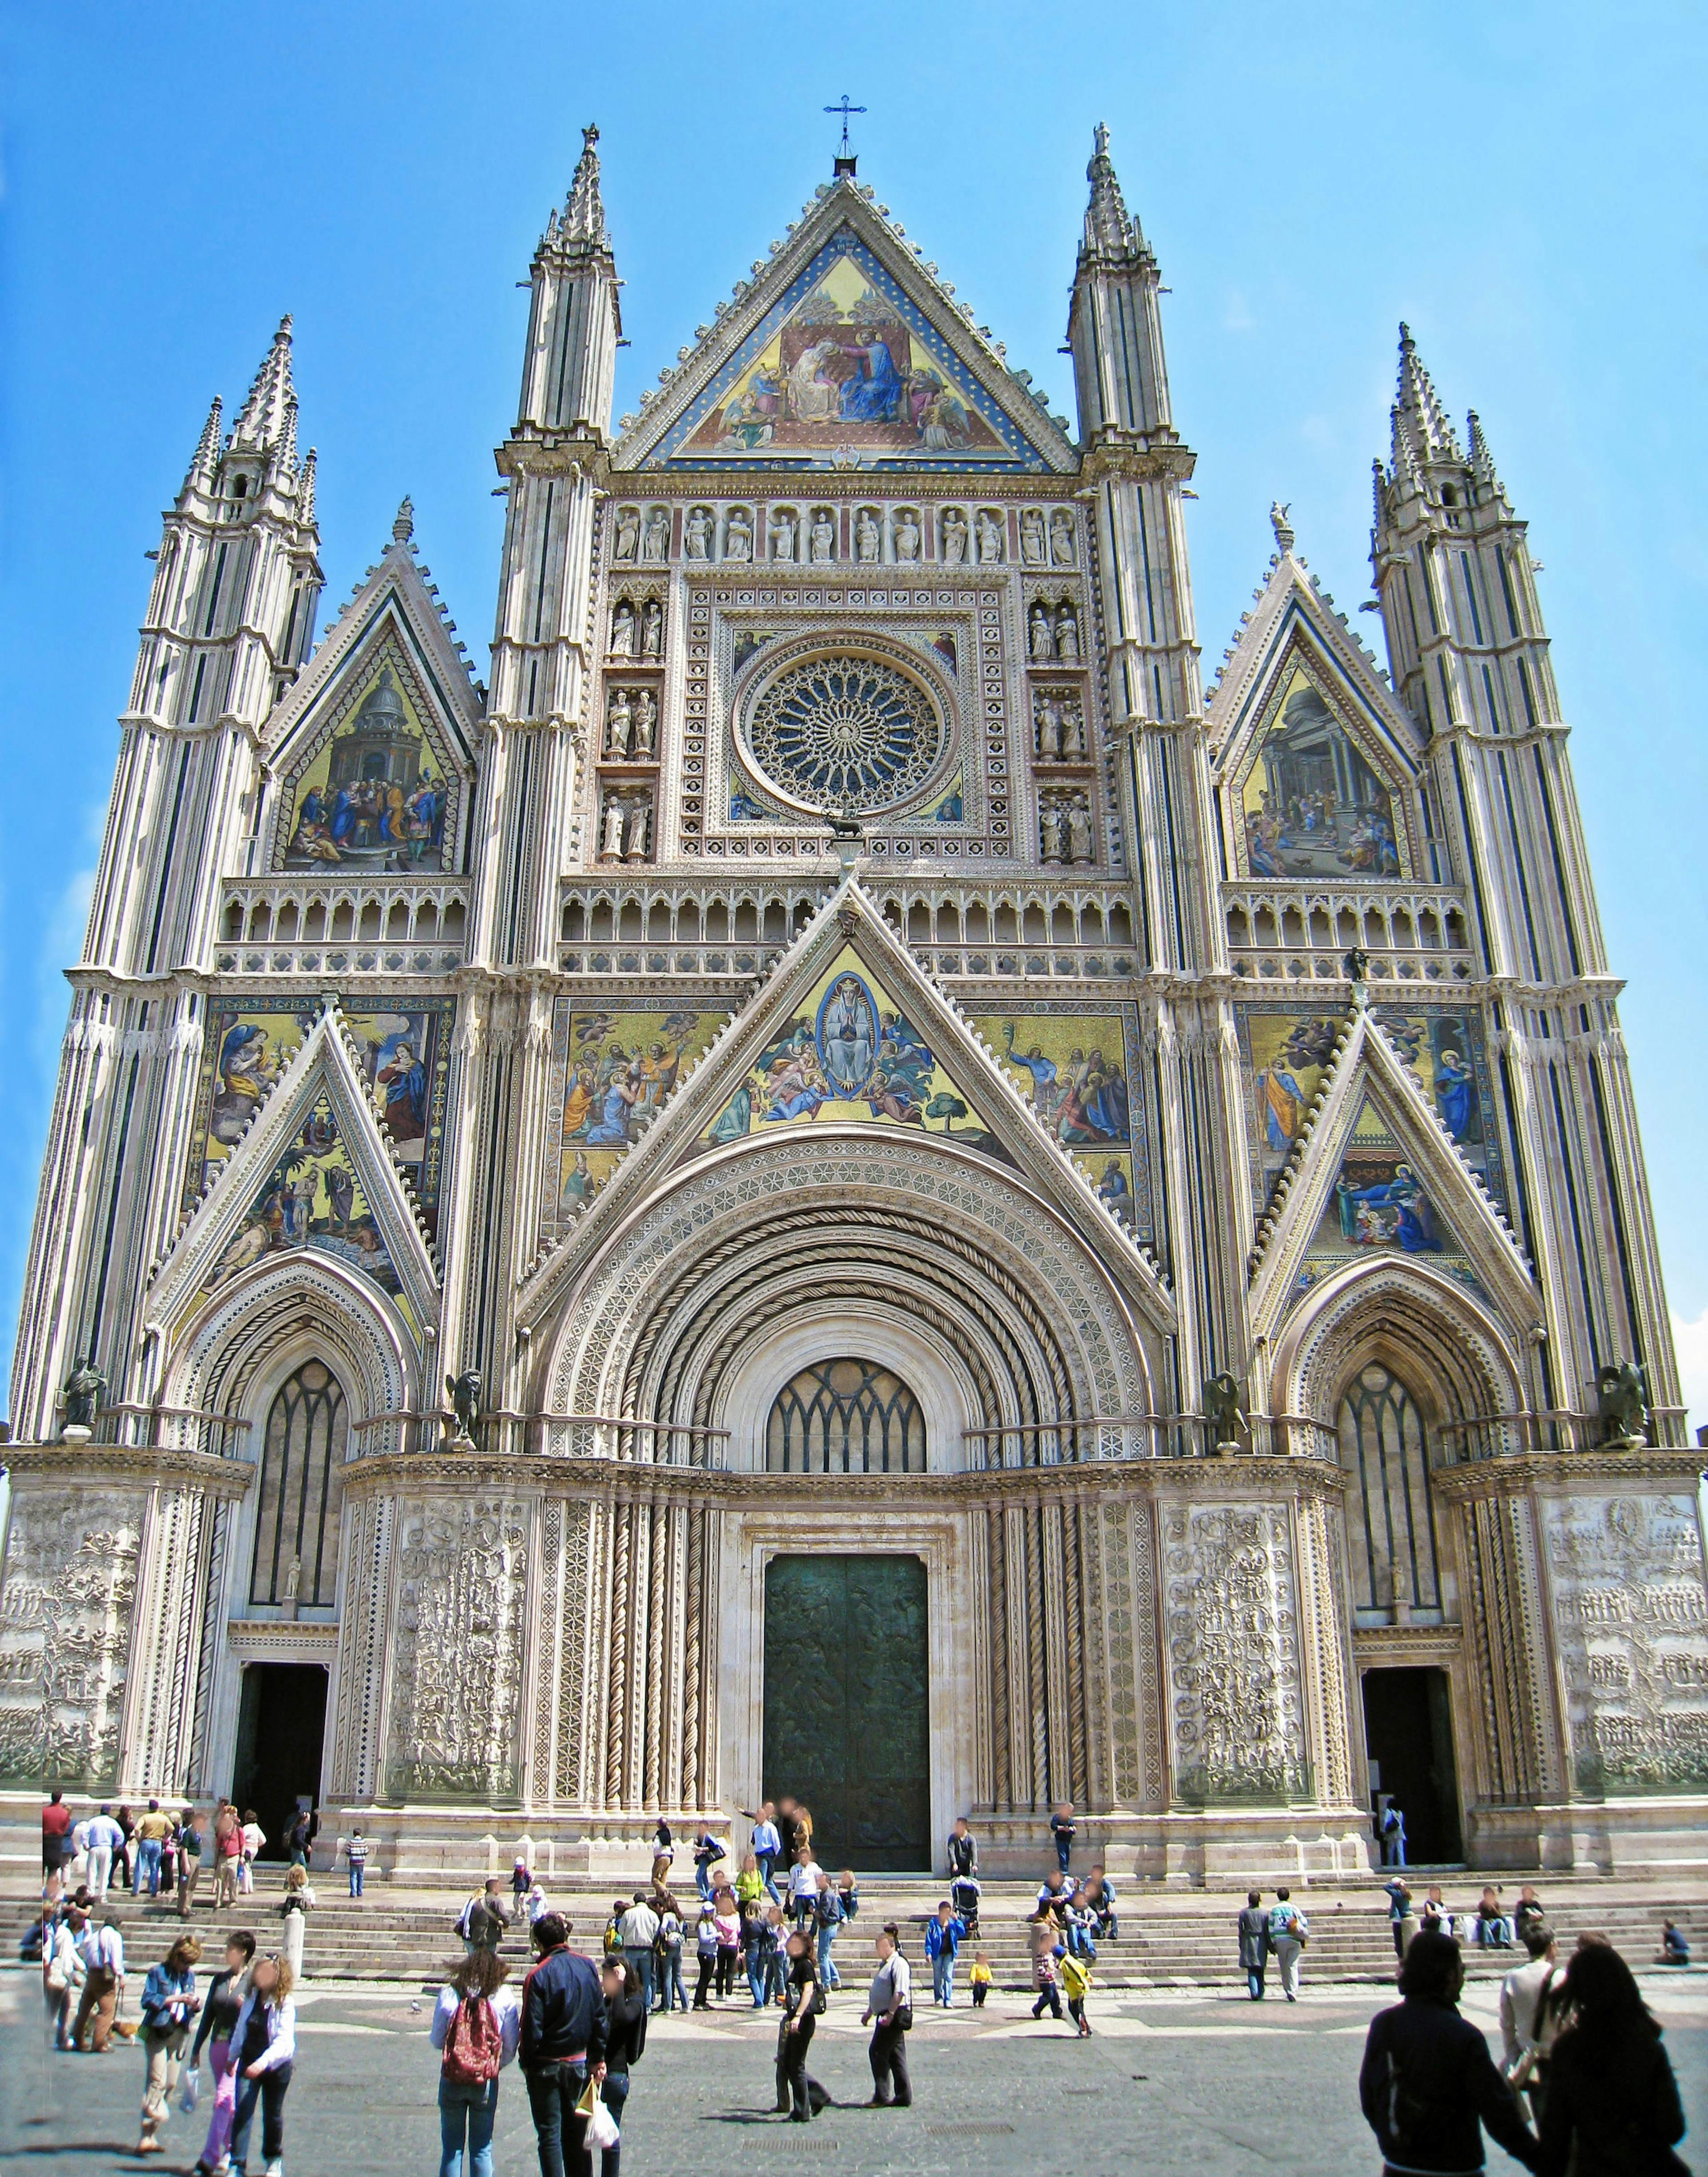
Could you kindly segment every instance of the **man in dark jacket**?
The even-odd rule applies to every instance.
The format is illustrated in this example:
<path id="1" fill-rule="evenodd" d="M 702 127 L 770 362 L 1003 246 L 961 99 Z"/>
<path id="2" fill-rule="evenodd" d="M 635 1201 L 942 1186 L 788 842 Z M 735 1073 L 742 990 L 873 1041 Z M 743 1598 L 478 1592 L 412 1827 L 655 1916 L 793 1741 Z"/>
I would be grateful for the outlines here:
<path id="1" fill-rule="evenodd" d="M 1529 2169 L 1537 2166 L 1538 2144 L 1521 2116 L 1514 2095 L 1492 2061 L 1483 2033 L 1456 2011 L 1464 1973 L 1459 1945 L 1452 1938 L 1426 1928 L 1409 1945 L 1399 1978 L 1402 2003 L 1379 2012 L 1371 2024 L 1360 2076 L 1361 2105 L 1383 2152 L 1386 2177 L 1473 2177 L 1484 2168 L 1482 2125 L 1507 2152 Z"/>
<path id="2" fill-rule="evenodd" d="M 1247 1902 L 1237 1918 L 1240 1963 L 1247 1976 L 1250 1999 L 1255 2002 L 1263 1999 L 1269 1949 L 1269 1913 L 1261 1906 L 1261 1892 L 1255 1889 L 1248 1891 Z"/>
<path id="3" fill-rule="evenodd" d="M 592 1961 L 566 1947 L 570 1928 L 560 1914 L 547 1913 L 534 1926 L 532 1938 L 538 1956 L 523 1986 L 520 2055 L 537 2135 L 542 2177 L 591 2177 L 592 2158 L 586 2144 L 586 2120 L 574 2112 L 589 2078 L 603 2082 L 608 2030 L 607 2007 Z"/>

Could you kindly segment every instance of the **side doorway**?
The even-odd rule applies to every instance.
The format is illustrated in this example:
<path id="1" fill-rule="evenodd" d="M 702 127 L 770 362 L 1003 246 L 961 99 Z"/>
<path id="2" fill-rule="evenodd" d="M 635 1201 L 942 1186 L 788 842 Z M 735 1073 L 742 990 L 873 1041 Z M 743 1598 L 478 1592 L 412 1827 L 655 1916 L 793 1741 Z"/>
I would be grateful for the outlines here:
<path id="1" fill-rule="evenodd" d="M 254 1809 L 266 1840 L 259 1857 L 279 1860 L 286 1858 L 285 1839 L 300 1797 L 319 1804 L 328 1686 L 328 1670 L 322 1665 L 256 1662 L 243 1667 L 232 1797 L 240 1810 Z"/>
<path id="2" fill-rule="evenodd" d="M 1463 1863 L 1464 1851 L 1452 1729 L 1451 1696 L 1448 1672 L 1443 1668 L 1408 1667 L 1367 1668 L 1361 1679 L 1373 1811 L 1377 1792 L 1393 1798 L 1404 1815 L 1407 1863 L 1418 1865 Z"/>

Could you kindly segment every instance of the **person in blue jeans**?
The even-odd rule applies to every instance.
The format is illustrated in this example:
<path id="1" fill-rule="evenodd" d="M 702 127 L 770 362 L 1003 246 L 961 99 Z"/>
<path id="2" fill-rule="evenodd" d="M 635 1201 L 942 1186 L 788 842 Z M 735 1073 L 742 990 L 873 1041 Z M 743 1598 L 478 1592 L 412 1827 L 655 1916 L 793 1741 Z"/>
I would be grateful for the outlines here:
<path id="1" fill-rule="evenodd" d="M 749 1841 L 765 1891 L 773 1902 L 781 1901 L 772 1875 L 781 1849 L 780 1834 L 774 1820 L 775 1809 L 773 1803 L 766 1800 L 756 1812 L 743 1814 L 753 1824 Z"/>
<path id="2" fill-rule="evenodd" d="M 1069 1872 L 1072 1846 L 1076 1830 L 1072 1803 L 1061 1803 L 1056 1807 L 1050 1818 L 1050 1830 L 1056 1847 L 1059 1868 L 1064 1875 Z"/>
<path id="3" fill-rule="evenodd" d="M 263 2154 L 270 2170 L 281 2164 L 283 2150 L 283 2104 L 294 2071 L 295 2007 L 292 1998 L 292 1976 L 290 1965 L 274 1959 L 259 1959 L 251 1969 L 249 1990 L 234 2022 L 229 2044 L 229 2060 L 237 2076 L 237 2095 L 229 2152 L 231 2177 L 245 2177 L 248 2144 L 258 2103 L 263 2114 Z"/>
<path id="4" fill-rule="evenodd" d="M 621 2129 L 629 2092 L 630 2067 L 645 2051 L 649 2009 L 632 1967 L 621 1959 L 606 1958 L 600 1974 L 608 2019 L 604 2072 L 600 2097 Z M 620 2135 L 617 2145 L 601 2152 L 601 2177 L 619 2177 Z"/>
<path id="5" fill-rule="evenodd" d="M 510 1968 L 493 1951 L 479 1950 L 465 1956 L 440 1991 L 429 2031 L 430 2043 L 443 2053 L 438 2094 L 441 2137 L 440 2177 L 493 2177 L 492 2147 L 500 2070 L 515 2060 L 520 2042 L 521 2006 L 515 1991 L 506 1985 Z"/>
<path id="6" fill-rule="evenodd" d="M 718 1863 L 729 1858 L 728 1843 L 716 1837 L 709 1827 L 705 1827 L 696 1837 L 694 1847 L 696 1886 L 702 1899 L 710 1900 L 713 1894 L 711 1879 L 711 1869 Z"/>
<path id="7" fill-rule="evenodd" d="M 756 1901 L 749 1906 L 744 1916 L 743 1935 L 746 1974 L 754 2009 L 764 2010 L 767 2003 L 772 1960 L 777 1950 L 778 1934 L 770 1923 L 766 1907 Z"/>
<path id="8" fill-rule="evenodd" d="M 578 2174 L 588 2170 L 585 2119 L 575 2112 L 589 2079 L 603 2082 L 608 2010 L 592 1961 L 567 1949 L 568 1927 L 561 1915 L 549 1912 L 536 1922 L 531 1933 L 538 1959 L 523 1987 L 521 2057 L 537 2138 L 542 2177 L 565 2177 L 566 2159 Z"/>
<path id="9" fill-rule="evenodd" d="M 369 1846 L 358 1826 L 343 1845 L 348 1867 L 349 1895 L 352 1898 L 362 1898 L 366 1860 L 369 1855 Z"/>
<path id="10" fill-rule="evenodd" d="M 816 1958 L 817 1982 L 827 1990 L 840 1988 L 839 1977 L 831 1955 L 832 1945 L 843 1923 L 844 1915 L 840 1893 L 827 1871 L 821 1869 L 817 1875 L 818 1894 L 816 1912 Z"/>
<path id="11" fill-rule="evenodd" d="M 966 1935 L 965 1923 L 955 1915 L 947 1899 L 941 1901 L 935 1917 L 925 1924 L 925 1951 L 932 1966 L 934 2000 L 943 2008 L 952 2006 L 954 1964 L 958 1948 Z"/>

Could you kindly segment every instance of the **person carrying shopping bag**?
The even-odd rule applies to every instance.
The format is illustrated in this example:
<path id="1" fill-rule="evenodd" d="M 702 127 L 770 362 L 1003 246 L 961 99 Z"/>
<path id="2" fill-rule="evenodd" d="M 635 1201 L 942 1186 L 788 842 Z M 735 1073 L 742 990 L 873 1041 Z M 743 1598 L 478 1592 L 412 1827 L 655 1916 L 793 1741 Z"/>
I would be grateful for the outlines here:
<path id="1" fill-rule="evenodd" d="M 194 1990 L 194 1968 L 201 1958 L 201 1945 L 195 1935 L 180 1935 L 162 1962 L 150 1968 L 142 1995 L 141 2039 L 147 2060 L 138 2155 L 163 2153 L 157 2131 L 167 2117 L 169 2097 L 177 2084 L 180 2062 L 198 2003 Z"/>

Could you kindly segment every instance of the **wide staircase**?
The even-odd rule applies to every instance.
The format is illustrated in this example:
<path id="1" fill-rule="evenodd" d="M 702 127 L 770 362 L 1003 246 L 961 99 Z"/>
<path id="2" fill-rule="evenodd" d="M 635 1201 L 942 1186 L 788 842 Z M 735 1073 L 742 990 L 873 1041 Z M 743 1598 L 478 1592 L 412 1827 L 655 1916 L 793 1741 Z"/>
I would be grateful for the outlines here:
<path id="1" fill-rule="evenodd" d="M 349 1900 L 341 1874 L 315 1874 L 316 1906 L 305 1934 L 305 1976 L 434 1986 L 462 1947 L 452 1929 L 468 1889 L 426 1895 L 370 1880 L 363 1900 Z M 1095 1983 L 1107 1989 L 1239 1984 L 1235 1927 L 1244 1892 L 1152 1892 L 1129 1882 L 1121 1889 L 1119 1938 L 1100 1944 Z M 1689 1933 L 1693 1955 L 1708 1963 L 1708 1893 L 1685 1899 L 1657 1895 L 1655 1885 L 1551 1874 L 1536 1885 L 1564 1950 L 1585 1929 L 1603 1932 L 1637 1967 L 1657 1961 L 1663 1912 Z M 1371 1884 L 1294 1889 L 1311 1928 L 1303 1968 L 1311 1982 L 1383 1982 L 1392 1979 L 1394 1961 L 1386 1897 Z M 858 1918 L 838 1933 L 834 1952 L 846 1987 L 860 1989 L 870 1968 L 872 1938 L 887 1919 L 902 1927 L 903 1950 L 924 1977 L 924 1927 L 943 1890 L 926 1878 L 879 1877 L 861 1883 Z M 980 1933 L 957 1971 L 963 1989 L 973 1947 L 985 1951 L 998 1986 L 1018 1989 L 1030 1984 L 1028 1915 L 1036 1885 L 1010 1881 L 985 1884 Z M 225 1929 L 247 1925 L 266 1947 L 278 1943 L 283 1869 L 258 1866 L 256 1894 L 216 1913 L 207 1896 L 197 1898 L 190 1922 L 210 1958 Z M 181 1927 L 175 1907 L 113 1891 L 111 1900 L 135 1972 L 164 1954 Z M 596 1885 L 583 1878 L 550 1890 L 551 1906 L 573 1920 L 575 1946 L 596 1951 L 620 1885 Z M 0 1942 L 9 1963 L 36 1912 L 33 1896 L 0 1897 Z M 1465 1947 L 1467 1970 L 1473 1976 L 1498 1975 L 1523 1960 L 1523 1951 Z M 1449 1908 L 1468 1911 L 1481 1891 L 1482 1878 L 1458 1877 L 1443 1885 Z M 520 1971 L 528 1956 L 525 1934 L 512 1929 L 501 1952 Z M 684 1954 L 684 1977 L 691 1997 L 696 1972 L 691 1929 Z M 677 1894 L 690 1922 L 696 1907 L 691 1878 Z M 1509 1904 L 1524 1877 L 1501 1878 Z"/>

